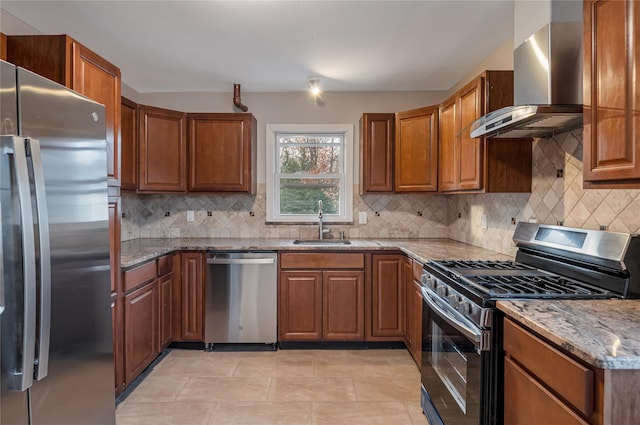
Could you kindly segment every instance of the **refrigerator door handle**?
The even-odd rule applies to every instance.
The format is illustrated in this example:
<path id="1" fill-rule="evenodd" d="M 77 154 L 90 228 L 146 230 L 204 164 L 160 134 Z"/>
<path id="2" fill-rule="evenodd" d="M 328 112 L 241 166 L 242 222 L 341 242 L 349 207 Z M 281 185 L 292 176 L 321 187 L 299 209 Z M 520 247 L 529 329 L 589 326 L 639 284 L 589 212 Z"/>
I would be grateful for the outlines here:
<path id="1" fill-rule="evenodd" d="M 36 275 L 35 242 L 29 176 L 26 155 L 26 139 L 16 136 L 2 136 L 10 139 L 3 146 L 11 147 L 8 152 L 13 158 L 18 197 L 20 208 L 21 234 L 23 254 L 22 263 L 24 301 L 23 316 L 23 328 L 21 345 L 22 359 L 21 365 L 15 365 L 15 369 L 11 370 L 8 382 L 8 389 L 14 391 L 25 391 L 33 384 L 35 349 L 36 327 Z"/>
<path id="2" fill-rule="evenodd" d="M 30 150 L 33 169 L 34 186 L 37 209 L 39 244 L 40 280 L 40 306 L 39 327 L 36 350 L 37 359 L 36 364 L 35 379 L 40 380 L 47 376 L 48 371 L 50 339 L 51 317 L 51 263 L 48 215 L 42 163 L 39 140 L 33 139 L 28 139 L 30 143 Z"/>

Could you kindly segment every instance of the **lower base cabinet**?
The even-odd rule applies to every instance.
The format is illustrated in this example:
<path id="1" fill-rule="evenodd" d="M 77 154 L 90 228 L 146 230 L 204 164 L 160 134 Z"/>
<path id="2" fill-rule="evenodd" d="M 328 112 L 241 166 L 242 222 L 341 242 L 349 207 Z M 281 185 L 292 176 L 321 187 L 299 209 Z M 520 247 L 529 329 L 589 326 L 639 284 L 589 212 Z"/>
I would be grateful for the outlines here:
<path id="1" fill-rule="evenodd" d="M 125 358 L 125 381 L 128 386 L 159 354 L 157 334 L 158 312 L 157 285 L 156 279 L 124 296 L 124 336 Z"/>
<path id="2" fill-rule="evenodd" d="M 565 425 L 588 424 L 600 425 L 604 424 L 629 425 L 640 423 L 640 411 L 637 406 L 638 394 L 640 390 L 640 370 L 602 369 L 585 364 L 563 349 L 539 337 L 528 329 L 508 318 L 504 322 L 504 423 L 514 425 L 559 424 Z"/>
<path id="3" fill-rule="evenodd" d="M 406 257 L 402 254 L 372 254 L 372 267 L 371 300 L 372 304 L 371 323 L 371 333 L 368 337 L 369 340 L 394 341 L 404 341 L 405 337 L 405 285 L 404 276 L 404 261 Z"/>
<path id="4" fill-rule="evenodd" d="M 279 341 L 356 341 L 365 339 L 365 275 L 364 268 L 365 262 L 363 253 L 346 253 L 331 255 L 324 253 L 281 253 L 279 264 L 280 268 L 278 290 L 278 317 Z"/>

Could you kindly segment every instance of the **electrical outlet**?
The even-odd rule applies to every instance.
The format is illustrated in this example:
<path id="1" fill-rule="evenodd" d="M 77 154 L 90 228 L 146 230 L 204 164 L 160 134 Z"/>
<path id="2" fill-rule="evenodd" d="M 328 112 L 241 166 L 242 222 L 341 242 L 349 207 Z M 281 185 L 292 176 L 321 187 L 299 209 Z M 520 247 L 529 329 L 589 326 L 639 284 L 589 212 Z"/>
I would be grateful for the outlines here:
<path id="1" fill-rule="evenodd" d="M 193 222 L 194 220 L 194 211 L 192 210 L 188 210 L 187 213 L 187 222 Z"/>
<path id="2" fill-rule="evenodd" d="M 359 224 L 367 224 L 367 213 L 366 211 L 363 211 L 359 212 Z"/>
<path id="3" fill-rule="evenodd" d="M 483 214 L 481 218 L 481 225 L 482 229 L 487 229 L 488 227 L 487 218 L 486 214 Z"/>

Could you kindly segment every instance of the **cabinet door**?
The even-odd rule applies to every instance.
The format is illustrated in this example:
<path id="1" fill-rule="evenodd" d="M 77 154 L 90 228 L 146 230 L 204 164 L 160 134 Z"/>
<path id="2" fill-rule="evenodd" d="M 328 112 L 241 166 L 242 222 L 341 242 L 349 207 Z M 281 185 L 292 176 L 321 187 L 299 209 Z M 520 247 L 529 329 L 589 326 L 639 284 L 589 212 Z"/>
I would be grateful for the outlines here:
<path id="1" fill-rule="evenodd" d="M 159 300 L 159 351 L 161 351 L 171 343 L 172 339 L 172 292 L 173 274 L 170 273 L 163 276 L 158 279 Z"/>
<path id="2" fill-rule="evenodd" d="M 204 254 L 200 253 L 182 253 L 182 264 L 181 268 L 182 272 L 182 340 L 187 341 L 191 341 L 204 342 Z"/>
<path id="3" fill-rule="evenodd" d="M 255 193 L 255 170 L 256 156 L 255 136 L 256 122 L 251 114 L 188 114 L 189 132 L 189 191 L 238 192 Z"/>
<path id="4" fill-rule="evenodd" d="M 459 148 L 457 145 L 458 138 L 456 137 L 457 129 L 457 105 L 456 98 L 452 97 L 440 106 L 439 113 L 440 114 L 439 121 L 439 176 L 438 187 L 440 191 L 445 191 L 456 190 L 458 186 L 458 169 L 457 152 Z"/>
<path id="5" fill-rule="evenodd" d="M 109 224 L 110 246 L 110 262 L 111 284 L 111 292 L 117 292 L 121 291 L 121 286 L 120 282 L 121 276 L 120 255 L 121 251 L 121 197 L 109 197 L 108 201 Z"/>
<path id="6" fill-rule="evenodd" d="M 106 117 L 107 165 L 108 182 L 109 186 L 120 187 L 120 158 L 121 76 L 120 69 L 111 64 L 78 42 L 72 40 L 71 44 L 73 77 L 71 88 L 104 105 Z"/>
<path id="7" fill-rule="evenodd" d="M 411 290 L 412 295 L 411 299 L 410 320 L 412 324 L 411 332 L 412 334 L 411 340 L 412 344 L 412 349 L 411 351 L 414 359 L 419 368 L 421 368 L 422 348 L 422 309 L 423 303 L 422 292 L 420 288 L 420 282 L 414 281 Z"/>
<path id="8" fill-rule="evenodd" d="M 121 104 L 121 189 L 126 190 L 136 190 L 138 179 L 138 133 L 137 106 L 134 102 L 122 97 Z"/>
<path id="9" fill-rule="evenodd" d="M 483 82 L 485 78 L 479 77 L 461 90 L 457 103 L 458 103 L 459 123 L 457 127 L 458 145 L 459 149 L 458 158 L 459 156 L 458 176 L 457 176 L 459 188 L 462 190 L 482 189 L 484 138 L 470 138 L 470 127 L 473 122 L 482 115 Z"/>
<path id="10" fill-rule="evenodd" d="M 280 340 L 320 340 L 322 336 L 322 271 L 281 271 L 279 279 L 278 331 Z"/>
<path id="11" fill-rule="evenodd" d="M 389 339 L 402 341 L 404 337 L 404 292 L 403 269 L 403 256 L 392 254 L 378 254 L 372 256 L 373 269 L 372 286 L 372 337 L 390 337 Z"/>
<path id="12" fill-rule="evenodd" d="M 140 106 L 138 110 L 139 118 L 139 168 L 138 187 L 140 191 L 152 191 L 184 192 L 186 188 L 186 115 L 180 112 L 147 106 Z"/>
<path id="13" fill-rule="evenodd" d="M 322 332 L 324 340 L 364 340 L 364 271 L 323 271 L 323 278 L 322 313 L 323 321 Z"/>
<path id="14" fill-rule="evenodd" d="M 125 379 L 127 386 L 154 360 L 158 353 L 157 331 L 158 317 L 157 304 L 158 306 L 156 280 L 124 296 L 124 336 L 125 358 Z"/>
<path id="15" fill-rule="evenodd" d="M 360 189 L 361 193 L 370 193 L 393 192 L 394 148 L 395 126 L 395 114 L 389 113 L 365 113 L 360 119 Z"/>
<path id="16" fill-rule="evenodd" d="M 413 265 L 412 260 L 408 258 L 403 258 L 403 280 L 405 299 L 405 344 L 410 352 L 412 354 L 414 350 L 413 331 L 414 326 L 413 321 L 413 307 L 412 298 L 414 293 L 413 288 Z"/>
<path id="17" fill-rule="evenodd" d="M 125 388 L 124 365 L 123 336 L 123 316 L 122 299 L 116 293 L 112 293 L 111 298 L 112 323 L 113 339 L 114 380 L 115 382 L 115 396 L 119 395 Z"/>
<path id="18" fill-rule="evenodd" d="M 438 158 L 438 106 L 403 112 L 396 114 L 395 163 L 395 192 L 437 192 Z"/>
<path id="19" fill-rule="evenodd" d="M 583 133 L 584 147 L 583 151 L 585 184 L 588 188 L 590 183 L 603 183 L 594 187 L 638 187 L 640 183 L 640 71 L 640 4 L 636 1 L 608 1 L 588 0 L 584 6 L 584 128 Z"/>

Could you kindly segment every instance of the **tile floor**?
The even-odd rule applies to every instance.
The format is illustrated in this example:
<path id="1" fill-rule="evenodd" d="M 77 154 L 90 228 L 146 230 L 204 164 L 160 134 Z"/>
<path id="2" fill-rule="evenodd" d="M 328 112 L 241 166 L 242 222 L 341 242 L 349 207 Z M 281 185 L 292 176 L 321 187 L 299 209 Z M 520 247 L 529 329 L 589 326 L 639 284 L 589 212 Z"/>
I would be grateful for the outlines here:
<path id="1" fill-rule="evenodd" d="M 376 350 L 279 350 L 275 352 L 211 352 L 173 349 L 155 366 L 143 381 L 116 408 L 117 425 L 201 425 L 273 425 L 360 425 L 427 425 L 426 418 L 422 415 L 419 403 L 419 371 L 407 351 L 398 349 Z"/>

